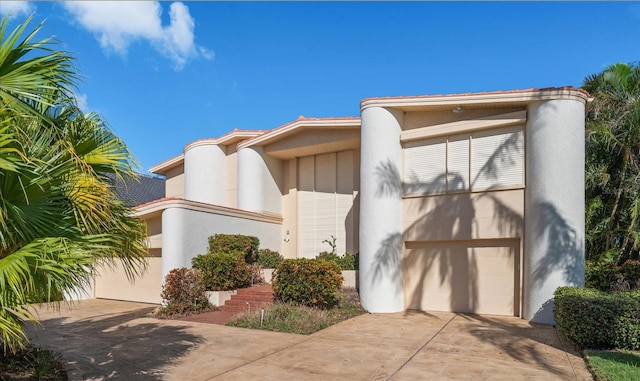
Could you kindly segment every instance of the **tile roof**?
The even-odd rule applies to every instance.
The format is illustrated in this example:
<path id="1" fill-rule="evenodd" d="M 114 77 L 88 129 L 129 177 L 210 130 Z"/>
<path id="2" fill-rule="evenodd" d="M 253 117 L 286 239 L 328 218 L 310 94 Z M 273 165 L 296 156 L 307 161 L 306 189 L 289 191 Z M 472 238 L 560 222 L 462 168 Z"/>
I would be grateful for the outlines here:
<path id="1" fill-rule="evenodd" d="M 165 197 L 165 181 L 164 179 L 142 174 L 138 174 L 134 177 L 124 175 L 122 179 L 118 179 L 112 174 L 106 174 L 113 182 L 116 196 L 128 206 L 132 207 Z"/>

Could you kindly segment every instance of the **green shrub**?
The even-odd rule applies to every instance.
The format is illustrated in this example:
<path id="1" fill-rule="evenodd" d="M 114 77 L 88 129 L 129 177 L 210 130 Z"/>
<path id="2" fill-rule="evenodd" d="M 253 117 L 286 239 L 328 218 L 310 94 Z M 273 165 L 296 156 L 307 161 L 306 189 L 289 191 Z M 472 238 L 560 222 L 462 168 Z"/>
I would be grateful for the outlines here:
<path id="1" fill-rule="evenodd" d="M 603 291 L 625 291 L 631 289 L 636 289 L 640 288 L 640 261 L 629 260 L 621 265 L 617 265 L 612 263 L 597 263 L 587 262 L 585 269 L 585 287 L 594 288 Z"/>
<path id="2" fill-rule="evenodd" d="M 245 262 L 251 264 L 255 262 L 258 253 L 259 245 L 259 240 L 257 237 L 241 235 L 217 234 L 216 235 L 209 237 L 209 249 L 208 253 L 218 253 L 241 252 L 244 254 Z"/>
<path id="3" fill-rule="evenodd" d="M 585 287 L 592 288 L 603 291 L 610 291 L 617 280 L 617 276 L 620 272 L 618 266 L 612 263 L 595 263 L 587 261 L 585 268 Z"/>
<path id="4" fill-rule="evenodd" d="M 339 256 L 335 253 L 333 252 L 323 251 L 318 254 L 315 259 L 320 260 L 328 261 L 329 262 L 338 263 Z"/>
<path id="5" fill-rule="evenodd" d="M 206 294 L 201 272 L 197 269 L 189 269 L 184 267 L 171 270 L 165 279 L 161 295 L 166 304 L 158 313 L 161 316 L 183 316 L 209 309 L 208 299 Z"/>
<path id="6" fill-rule="evenodd" d="M 278 300 L 284 302 L 322 308 L 328 308 L 334 306 L 339 300 L 339 291 L 343 281 L 340 269 L 336 263 L 320 260 L 299 258 L 297 259 L 286 259 L 280 263 L 274 272 L 272 283 L 274 292 Z"/>
<path id="7" fill-rule="evenodd" d="M 206 289 L 212 291 L 221 291 L 238 289 L 250 286 L 252 271 L 251 266 L 246 263 L 244 253 L 240 252 L 223 252 L 221 253 L 212 253 L 203 255 L 199 255 L 192 259 L 192 266 L 201 271 Z"/>
<path id="8" fill-rule="evenodd" d="M 630 284 L 631 288 L 639 288 L 640 276 L 640 261 L 634 260 L 629 260 L 621 265 L 621 272 L 625 280 Z"/>
<path id="9" fill-rule="evenodd" d="M 640 350 L 640 291 L 609 293 L 597 290 L 575 287 L 559 287 L 554 294 L 555 299 L 554 314 L 558 329 L 563 335 L 576 344 L 588 348 L 614 348 L 636 350 Z"/>
<path id="10" fill-rule="evenodd" d="M 358 270 L 359 266 L 359 253 L 353 254 L 346 252 L 343 257 L 339 257 L 338 261 L 338 265 L 343 269 L 341 270 Z"/>
<path id="11" fill-rule="evenodd" d="M 264 268 L 275 268 L 285 259 L 282 255 L 276 251 L 273 251 L 269 249 L 261 249 L 258 251 L 257 262 Z"/>
<path id="12" fill-rule="evenodd" d="M 61 353 L 48 349 L 33 346 L 29 344 L 24 348 L 20 349 L 15 352 L 0 350 L 0 380 L 68 380 L 68 375 L 65 366 L 66 363 L 63 358 Z"/>
<path id="13" fill-rule="evenodd" d="M 316 260 L 322 260 L 334 263 L 338 265 L 342 270 L 358 270 L 358 253 L 355 254 L 345 253 L 344 256 L 340 256 L 332 252 L 323 251 L 316 256 Z"/>

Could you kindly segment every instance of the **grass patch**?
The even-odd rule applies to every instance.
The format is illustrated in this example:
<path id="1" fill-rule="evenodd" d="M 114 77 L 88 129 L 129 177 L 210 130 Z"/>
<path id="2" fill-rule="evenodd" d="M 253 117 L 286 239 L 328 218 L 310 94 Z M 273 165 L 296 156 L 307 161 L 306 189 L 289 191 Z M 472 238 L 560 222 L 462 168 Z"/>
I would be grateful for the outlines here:
<path id="1" fill-rule="evenodd" d="M 225 325 L 247 328 L 302 334 L 310 334 L 340 322 L 365 313 L 360 304 L 358 295 L 356 289 L 350 289 L 345 289 L 340 292 L 340 301 L 337 306 L 330 309 L 322 309 L 310 307 L 294 305 L 286 303 L 275 303 L 271 306 L 265 309 L 264 319 L 261 326 L 261 311 L 255 311 L 249 314 L 246 313 L 238 315 Z"/>
<path id="2" fill-rule="evenodd" d="M 5 381 L 29 381 L 33 380 L 54 381 L 63 381 L 68 379 L 61 354 L 57 352 L 37 347 L 28 347 L 14 354 L 5 353 L 0 350 L 0 380 Z"/>
<path id="3" fill-rule="evenodd" d="M 619 350 L 585 350 L 585 352 L 588 366 L 598 381 L 636 381 L 640 379 L 640 352 L 636 352 Z"/>

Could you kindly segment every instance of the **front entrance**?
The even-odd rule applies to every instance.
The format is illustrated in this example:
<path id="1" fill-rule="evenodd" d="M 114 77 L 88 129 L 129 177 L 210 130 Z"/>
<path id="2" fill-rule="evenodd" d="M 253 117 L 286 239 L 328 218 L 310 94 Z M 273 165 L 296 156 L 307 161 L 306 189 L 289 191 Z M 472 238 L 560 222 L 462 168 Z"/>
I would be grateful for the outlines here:
<path id="1" fill-rule="evenodd" d="M 354 210 L 354 151 L 343 151 L 341 152 L 302 157 L 298 159 L 298 257 L 312 258 L 322 251 L 331 251 L 331 247 L 322 241 L 330 239 L 332 235 L 336 238 L 337 252 L 340 256 L 347 251 L 353 251 L 355 247 Z"/>

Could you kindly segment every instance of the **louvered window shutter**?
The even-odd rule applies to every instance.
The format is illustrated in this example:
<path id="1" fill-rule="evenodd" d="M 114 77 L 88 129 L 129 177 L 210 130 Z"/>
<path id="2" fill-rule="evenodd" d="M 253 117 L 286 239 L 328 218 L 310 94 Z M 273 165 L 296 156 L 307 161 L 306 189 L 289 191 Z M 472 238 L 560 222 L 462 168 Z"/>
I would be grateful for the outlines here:
<path id="1" fill-rule="evenodd" d="M 524 132 L 522 126 L 512 127 L 473 133 L 471 143 L 471 168 L 472 190 L 484 190 L 499 187 L 524 186 Z"/>
<path id="2" fill-rule="evenodd" d="M 440 139 L 431 139 L 427 141 L 419 141 L 407 143 L 404 149 L 404 168 L 403 172 L 404 194 L 409 196 L 414 195 L 418 195 L 442 193 L 446 192 L 446 139 L 442 138 Z"/>

